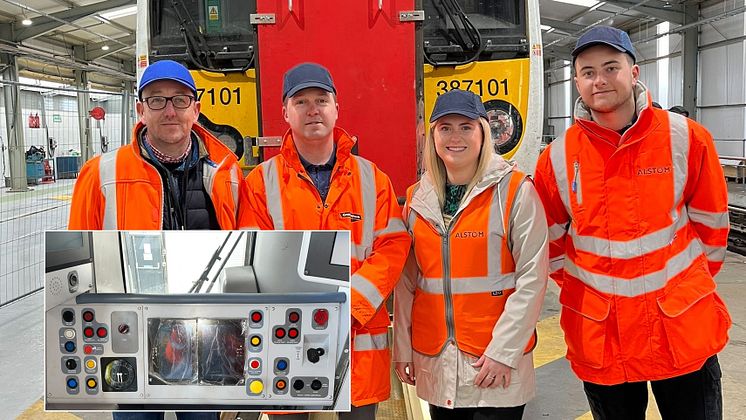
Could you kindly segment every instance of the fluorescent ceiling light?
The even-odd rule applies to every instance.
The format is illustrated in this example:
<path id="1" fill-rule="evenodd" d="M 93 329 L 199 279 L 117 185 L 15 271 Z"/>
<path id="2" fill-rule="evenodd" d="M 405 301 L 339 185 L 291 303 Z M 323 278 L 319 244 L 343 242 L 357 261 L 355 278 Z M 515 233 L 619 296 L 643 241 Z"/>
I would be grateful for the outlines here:
<path id="1" fill-rule="evenodd" d="M 548 31 L 554 28 L 550 27 L 552 26 L 547 25 L 541 25 L 541 30 Z"/>
<path id="2" fill-rule="evenodd" d="M 25 26 L 29 26 L 33 24 L 32 20 L 26 17 L 26 18 L 23 19 L 21 23 Z"/>
<path id="3" fill-rule="evenodd" d="M 593 0 L 552 0 L 556 2 L 569 4 L 586 7 L 590 8 L 591 7 L 595 6 L 595 5 L 600 2 Z"/>
<path id="4" fill-rule="evenodd" d="M 105 44 L 100 48 L 104 51 L 108 51 L 110 47 L 106 44 Z"/>
<path id="5" fill-rule="evenodd" d="M 104 13 L 100 14 L 101 17 L 108 20 L 116 19 L 127 16 L 133 15 L 137 13 L 137 7 L 135 4 L 134 6 L 130 6 L 123 8 L 117 9 Z"/>

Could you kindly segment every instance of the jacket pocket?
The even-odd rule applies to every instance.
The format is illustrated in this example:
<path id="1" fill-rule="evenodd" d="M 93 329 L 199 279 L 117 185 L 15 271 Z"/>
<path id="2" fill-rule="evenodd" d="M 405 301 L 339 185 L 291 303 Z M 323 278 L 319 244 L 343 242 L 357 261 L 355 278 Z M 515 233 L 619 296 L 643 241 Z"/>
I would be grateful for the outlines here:
<path id="1" fill-rule="evenodd" d="M 715 292 L 716 285 L 713 279 L 708 276 L 692 276 L 692 278 L 686 278 L 674 285 L 661 296 L 656 299 L 661 312 L 662 324 L 675 367 L 680 368 L 713 355 L 722 349 L 727 342 L 728 336 L 727 332 L 731 324 L 731 319 L 723 302 Z"/>
<path id="2" fill-rule="evenodd" d="M 570 361 L 595 368 L 600 368 L 604 366 L 604 361 L 606 330 L 606 321 L 610 312 L 610 300 L 598 292 L 588 287 L 578 280 L 571 277 L 566 277 L 560 293 L 559 301 L 563 308 L 560 319 L 560 324 L 565 334 L 565 340 L 568 347 L 567 356 Z"/>

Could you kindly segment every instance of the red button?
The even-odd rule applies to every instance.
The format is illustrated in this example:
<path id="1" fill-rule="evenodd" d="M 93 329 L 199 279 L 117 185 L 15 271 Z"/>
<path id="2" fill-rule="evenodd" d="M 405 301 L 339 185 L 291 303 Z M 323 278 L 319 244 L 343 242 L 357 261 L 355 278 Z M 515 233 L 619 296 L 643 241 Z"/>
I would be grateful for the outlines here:
<path id="1" fill-rule="evenodd" d="M 84 313 L 83 311 L 83 317 L 84 321 L 89 322 L 93 321 L 94 317 L 94 316 L 93 312 L 89 311 L 85 311 Z"/>
<path id="2" fill-rule="evenodd" d="M 278 328 L 275 332 L 275 336 L 278 338 L 283 338 L 285 335 L 285 330 L 282 328 Z"/>
<path id="3" fill-rule="evenodd" d="M 85 345 L 84 348 L 84 353 L 87 354 L 91 354 L 93 351 L 93 347 L 90 345 Z"/>
<path id="4" fill-rule="evenodd" d="M 298 330 L 295 328 L 290 328 L 288 332 L 288 336 L 291 338 L 296 338 L 298 335 Z"/>
<path id="5" fill-rule="evenodd" d="M 315 311 L 314 316 L 314 322 L 319 325 L 326 325 L 328 321 L 328 311 L 325 309 L 319 309 Z"/>
<path id="6" fill-rule="evenodd" d="M 252 322 L 257 323 L 261 321 L 262 319 L 262 313 L 257 311 L 253 312 L 252 311 L 251 318 Z"/>
<path id="7" fill-rule="evenodd" d="M 99 328 L 98 328 L 96 333 L 99 338 L 104 338 L 107 336 L 107 332 L 106 328 L 102 327 L 101 327 Z"/>
<path id="8" fill-rule="evenodd" d="M 260 365 L 260 363 L 258 360 L 254 359 L 250 361 L 250 367 L 253 369 L 258 369 Z"/>
<path id="9" fill-rule="evenodd" d="M 93 337 L 94 333 L 94 329 L 91 327 L 86 327 L 85 329 L 84 327 L 83 333 L 85 337 L 89 338 Z"/>
<path id="10" fill-rule="evenodd" d="M 291 312 L 289 315 L 289 321 L 292 323 L 297 323 L 300 317 L 299 313 L 295 312 Z"/>

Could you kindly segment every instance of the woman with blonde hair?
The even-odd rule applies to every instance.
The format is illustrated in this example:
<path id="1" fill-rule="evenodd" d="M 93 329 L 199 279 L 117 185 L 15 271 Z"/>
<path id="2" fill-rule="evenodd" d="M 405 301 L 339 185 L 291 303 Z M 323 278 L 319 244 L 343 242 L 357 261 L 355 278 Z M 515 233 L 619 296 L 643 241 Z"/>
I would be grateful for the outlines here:
<path id="1" fill-rule="evenodd" d="M 468 91 L 453 90 L 438 97 L 430 120 L 431 126 L 425 149 L 425 172 L 418 183 L 408 189 L 404 218 L 413 241 L 407 264 L 395 292 L 394 351 L 395 370 L 402 381 L 416 386 L 418 396 L 428 402 L 432 419 L 521 419 L 526 403 L 535 395 L 535 379 L 531 352 L 536 344 L 535 328 L 546 289 L 548 273 L 548 235 L 544 209 L 529 177 L 495 153 L 485 108 L 478 96 Z"/>

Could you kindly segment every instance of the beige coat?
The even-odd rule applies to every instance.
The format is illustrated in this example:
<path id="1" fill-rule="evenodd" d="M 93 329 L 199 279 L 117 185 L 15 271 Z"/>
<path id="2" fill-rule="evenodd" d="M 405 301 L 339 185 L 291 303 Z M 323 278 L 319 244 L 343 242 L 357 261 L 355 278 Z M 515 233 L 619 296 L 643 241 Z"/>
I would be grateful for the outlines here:
<path id="1" fill-rule="evenodd" d="M 431 404 L 449 408 L 472 407 L 510 407 L 525 404 L 535 395 L 535 379 L 532 354 L 514 350 L 525 347 L 536 325 L 546 289 L 548 274 L 548 232 L 544 210 L 532 183 L 526 182 L 519 188 L 513 210 L 509 240 L 515 262 L 516 290 L 507 301 L 504 312 L 493 329 L 493 337 L 485 352 L 486 356 L 513 368 L 510 387 L 506 388 L 478 388 L 473 383 L 478 370 L 470 365 L 478 359 L 459 350 L 454 342 L 448 342 L 439 355 L 431 357 L 413 351 L 411 343 L 411 313 L 415 289 L 422 276 L 412 251 L 395 292 L 394 347 L 393 362 L 414 362 L 417 395 Z M 442 214 L 430 177 L 424 174 L 409 206 L 430 222 L 439 225 L 438 231 L 445 232 Z M 457 213 L 462 211 L 479 193 L 496 186 L 499 181 L 514 168 L 498 155 L 491 162 L 483 178 L 463 201 Z"/>

